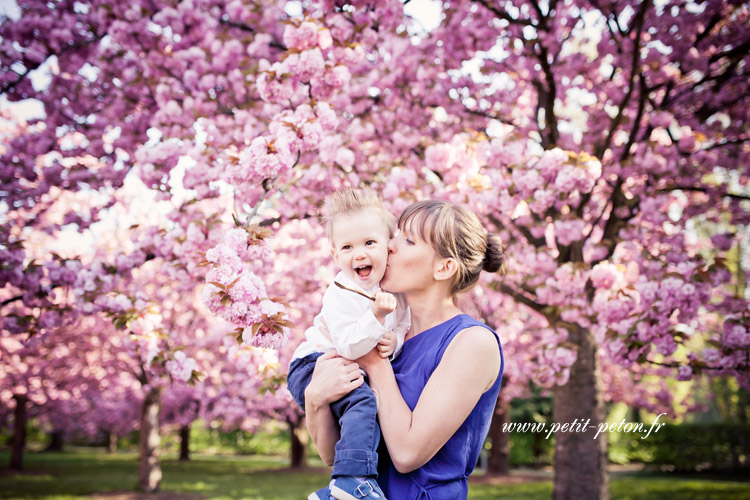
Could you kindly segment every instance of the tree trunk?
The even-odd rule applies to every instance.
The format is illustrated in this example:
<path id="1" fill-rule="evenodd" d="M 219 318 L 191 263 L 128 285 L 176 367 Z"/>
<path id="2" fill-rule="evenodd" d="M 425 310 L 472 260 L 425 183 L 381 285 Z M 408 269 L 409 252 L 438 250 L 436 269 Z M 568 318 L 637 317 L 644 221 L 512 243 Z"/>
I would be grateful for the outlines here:
<path id="1" fill-rule="evenodd" d="M 185 425 L 180 428 L 180 452 L 179 461 L 186 461 L 190 460 L 189 442 L 190 440 L 190 425 Z"/>
<path id="2" fill-rule="evenodd" d="M 142 406 L 139 449 L 140 453 L 139 470 L 139 490 L 150 494 L 159 490 L 162 474 L 159 455 L 160 441 L 160 424 L 159 420 L 161 389 L 151 387 L 147 393 Z"/>
<path id="3" fill-rule="evenodd" d="M 556 388 L 553 403 L 553 422 L 558 425 L 570 424 L 567 433 L 559 430 L 555 433 L 555 470 L 553 500 L 609 500 L 609 478 L 607 468 L 607 432 L 602 432 L 594 439 L 600 424 L 605 421 L 605 412 L 600 381 L 600 374 L 596 343 L 588 330 L 579 328 L 570 332 L 569 340 L 578 346 L 578 357 L 571 369 L 569 382 L 565 386 Z"/>
<path id="4" fill-rule="evenodd" d="M 63 438 L 63 432 L 60 430 L 54 430 L 49 434 L 50 438 L 50 441 L 48 445 L 44 450 L 44 452 L 62 452 L 64 443 Z"/>
<path id="5" fill-rule="evenodd" d="M 288 419 L 288 425 L 291 443 L 291 468 L 298 468 L 303 467 L 307 464 L 306 455 L 306 446 L 308 437 L 305 426 L 303 425 L 304 419 L 300 419 L 295 423 Z"/>
<path id="6" fill-rule="evenodd" d="M 26 433 L 27 421 L 26 404 L 29 398 L 25 395 L 14 395 L 13 398 L 16 402 L 16 406 L 14 412 L 14 430 L 12 442 L 12 447 L 10 465 L 11 470 L 19 471 L 23 470 L 23 457 L 26 441 Z"/>
<path id="7" fill-rule="evenodd" d="M 489 434 L 491 446 L 488 459 L 488 463 L 487 474 L 496 475 L 507 475 L 510 470 L 510 434 L 503 431 L 503 425 L 510 423 L 510 407 L 509 403 L 503 403 L 502 398 L 498 398 L 490 427 Z"/>
<path id="8" fill-rule="evenodd" d="M 107 453 L 109 454 L 113 454 L 116 452 L 118 445 L 118 437 L 114 432 L 110 432 L 108 435 Z"/>

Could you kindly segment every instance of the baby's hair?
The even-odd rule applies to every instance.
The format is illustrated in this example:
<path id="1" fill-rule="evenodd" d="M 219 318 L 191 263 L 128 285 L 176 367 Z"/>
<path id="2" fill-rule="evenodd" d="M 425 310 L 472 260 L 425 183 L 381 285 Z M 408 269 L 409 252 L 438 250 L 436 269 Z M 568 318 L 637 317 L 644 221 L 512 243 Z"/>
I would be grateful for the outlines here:
<path id="1" fill-rule="evenodd" d="M 358 189 L 348 188 L 343 188 L 326 197 L 323 207 L 323 219 L 326 225 L 326 235 L 332 243 L 333 224 L 336 217 L 343 215 L 351 215 L 366 210 L 372 210 L 382 217 L 385 223 L 389 233 L 389 237 L 393 236 L 396 226 L 396 219 L 391 213 L 387 211 L 383 205 L 382 201 L 374 190 L 368 187 Z"/>
<path id="2" fill-rule="evenodd" d="M 411 205 L 404 210 L 398 221 L 398 228 L 415 231 L 423 241 L 429 242 L 440 257 L 455 259 L 458 266 L 451 291 L 453 295 L 467 291 L 476 284 L 482 270 L 492 273 L 505 271 L 505 249 L 498 235 L 488 233 L 475 213 L 463 206 L 440 200 L 425 200 Z"/>

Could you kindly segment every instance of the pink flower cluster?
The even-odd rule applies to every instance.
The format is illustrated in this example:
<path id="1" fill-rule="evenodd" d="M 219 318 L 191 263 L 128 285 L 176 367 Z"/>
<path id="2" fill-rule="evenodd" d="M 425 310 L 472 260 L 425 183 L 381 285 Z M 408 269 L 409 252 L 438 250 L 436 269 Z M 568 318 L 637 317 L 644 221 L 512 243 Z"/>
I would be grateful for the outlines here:
<path id="1" fill-rule="evenodd" d="M 197 366 L 195 359 L 187 356 L 183 351 L 179 350 L 174 353 L 174 357 L 166 362 L 165 367 L 174 379 L 185 382 L 190 380 Z"/>
<path id="2" fill-rule="evenodd" d="M 555 235 L 556 239 L 559 244 L 565 246 L 569 246 L 574 242 L 582 240 L 584 235 L 584 231 L 587 225 L 585 221 L 580 219 L 564 219 L 554 221 Z"/>
<path id="3" fill-rule="evenodd" d="M 291 103 L 298 103 L 312 97 L 317 99 L 328 98 L 335 90 L 340 89 L 349 83 L 351 76 L 349 68 L 352 62 L 353 50 L 334 47 L 331 32 L 328 28 L 311 20 L 306 20 L 298 25 L 288 24 L 284 31 L 283 40 L 287 48 L 286 56 L 272 64 L 266 59 L 262 59 L 259 65 L 260 73 L 256 81 L 257 88 L 261 98 L 267 102 L 287 106 Z"/>
<path id="4" fill-rule="evenodd" d="M 330 31 L 326 28 L 320 27 L 315 23 L 311 21 L 303 21 L 298 27 L 292 24 L 288 24 L 285 29 L 283 36 L 283 42 L 289 49 L 304 50 L 316 47 L 324 50 L 330 47 L 333 42 Z"/>
<path id="5" fill-rule="evenodd" d="M 212 313 L 216 314 L 238 327 L 241 331 L 241 338 L 244 343 L 257 347 L 280 347 L 286 342 L 287 332 L 282 317 L 285 312 L 284 307 L 268 297 L 263 280 L 250 270 L 247 262 L 260 259 L 270 251 L 263 240 L 257 237 L 245 227 L 237 227 L 226 232 L 224 242 L 210 249 L 206 254 L 206 261 L 211 265 L 206 277 L 207 284 L 202 293 L 203 301 Z"/>
<path id="6" fill-rule="evenodd" d="M 570 374 L 570 368 L 577 359 L 577 353 L 569 348 L 557 346 L 559 347 L 552 347 L 542 350 L 537 362 L 536 368 L 532 376 L 536 383 L 544 387 L 551 387 L 555 385 L 565 385 L 568 381 Z"/>
<path id="7" fill-rule="evenodd" d="M 280 173 L 288 169 L 293 165 L 294 159 L 288 142 L 283 138 L 274 140 L 261 136 L 255 138 L 249 146 L 240 152 L 239 161 L 235 164 L 231 164 L 228 170 L 229 178 L 235 183 L 250 182 L 276 177 Z"/>
<path id="8" fill-rule="evenodd" d="M 728 347 L 732 348 L 749 349 L 750 347 L 750 331 L 746 326 L 739 322 L 729 320 L 724 323 L 723 343 Z"/>

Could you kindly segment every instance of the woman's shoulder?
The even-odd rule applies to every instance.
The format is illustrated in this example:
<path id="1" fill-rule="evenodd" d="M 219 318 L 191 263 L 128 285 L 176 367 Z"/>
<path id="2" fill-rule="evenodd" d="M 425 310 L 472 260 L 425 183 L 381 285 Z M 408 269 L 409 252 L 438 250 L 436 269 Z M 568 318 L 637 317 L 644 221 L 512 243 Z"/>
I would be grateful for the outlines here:
<path id="1" fill-rule="evenodd" d="M 455 326 L 457 333 L 461 333 L 467 330 L 470 330 L 484 333 L 493 336 L 498 335 L 492 327 L 468 314 L 463 313 L 455 317 L 456 322 Z"/>
<path id="2" fill-rule="evenodd" d="M 503 366 L 503 357 L 499 340 L 495 332 L 483 323 L 476 321 L 472 324 L 467 325 L 456 333 L 445 348 L 439 364 L 445 366 L 445 372 L 455 374 L 465 372 L 466 376 L 472 377 L 472 382 L 481 385 L 486 391 L 495 382 Z"/>
<path id="3" fill-rule="evenodd" d="M 498 351 L 499 339 L 495 331 L 485 324 L 475 320 L 473 323 L 467 324 L 457 332 L 453 340 L 452 344 L 458 343 L 472 349 L 486 349 L 490 351 Z"/>

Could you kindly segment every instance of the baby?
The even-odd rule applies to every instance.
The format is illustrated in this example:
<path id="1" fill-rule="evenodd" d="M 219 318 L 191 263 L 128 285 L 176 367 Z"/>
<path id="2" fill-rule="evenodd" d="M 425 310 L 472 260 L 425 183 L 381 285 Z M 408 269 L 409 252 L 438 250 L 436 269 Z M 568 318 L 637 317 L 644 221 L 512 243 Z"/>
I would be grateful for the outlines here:
<path id="1" fill-rule="evenodd" d="M 394 357 L 398 354 L 410 325 L 410 315 L 403 299 L 379 290 L 379 283 L 385 272 L 388 253 L 387 244 L 395 229 L 395 217 L 386 211 L 376 193 L 368 188 L 356 190 L 347 188 L 336 192 L 327 198 L 324 207 L 327 236 L 331 245 L 331 254 L 340 271 L 324 293 L 322 311 L 314 318 L 314 325 L 305 332 L 306 339 L 293 354 L 288 376 L 288 387 L 293 397 L 304 411 L 304 392 L 310 381 L 317 357 L 334 348 L 340 356 L 353 360 L 359 358 L 374 348 L 384 357 Z M 331 497 L 341 500 L 386 499 L 377 482 L 377 449 L 381 433 L 376 421 L 377 408 L 374 394 L 366 383 L 330 405 L 331 410 L 341 427 L 340 438 L 336 445 L 331 485 L 310 495 L 307 500 L 327 500 Z"/>

